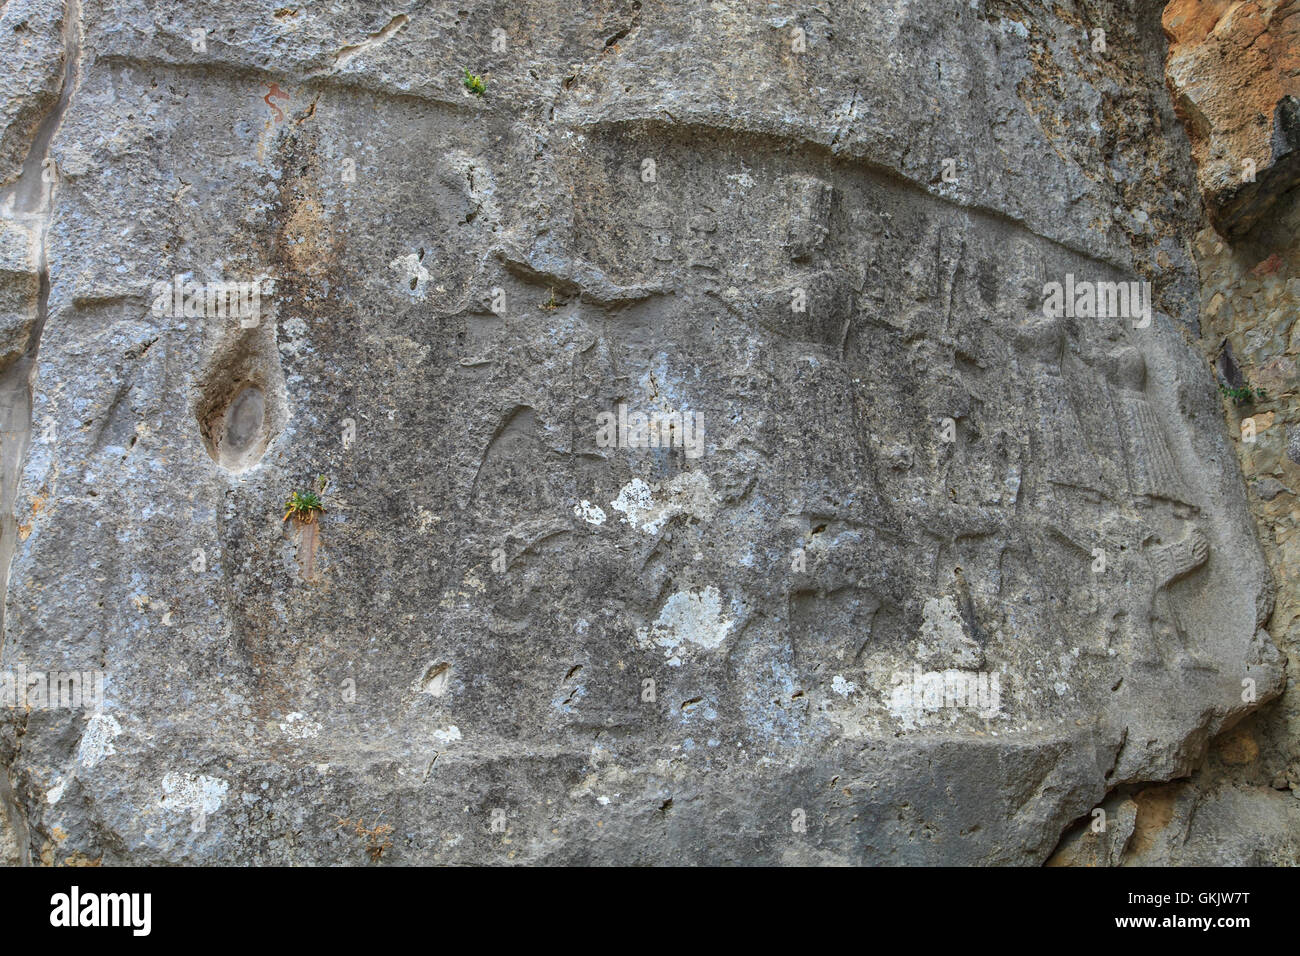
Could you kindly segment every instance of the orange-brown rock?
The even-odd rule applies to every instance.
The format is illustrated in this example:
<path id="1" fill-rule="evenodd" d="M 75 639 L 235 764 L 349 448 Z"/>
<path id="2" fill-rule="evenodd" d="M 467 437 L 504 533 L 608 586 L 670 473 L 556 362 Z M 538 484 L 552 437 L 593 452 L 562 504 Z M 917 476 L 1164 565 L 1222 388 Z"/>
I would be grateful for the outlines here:
<path id="1" fill-rule="evenodd" d="M 1300 0 L 1175 0 L 1164 9 L 1163 25 L 1170 42 L 1166 72 L 1176 109 L 1189 134 L 1198 168 L 1198 179 L 1211 221 L 1224 238 L 1237 239 L 1248 233 L 1278 197 L 1300 182 L 1300 47 Z"/>

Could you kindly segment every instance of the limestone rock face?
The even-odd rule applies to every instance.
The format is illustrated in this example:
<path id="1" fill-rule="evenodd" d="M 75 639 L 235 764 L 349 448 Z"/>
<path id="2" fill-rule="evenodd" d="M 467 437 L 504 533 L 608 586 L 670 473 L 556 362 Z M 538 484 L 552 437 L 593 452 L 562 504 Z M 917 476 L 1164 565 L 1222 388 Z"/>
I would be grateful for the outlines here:
<path id="1" fill-rule="evenodd" d="M 1185 123 L 1199 169 L 1198 176 L 1211 220 L 1222 235 L 1236 239 L 1257 225 L 1281 195 L 1300 183 L 1300 3 L 1295 0 L 1265 0 L 1245 3 L 1228 0 L 1172 0 L 1165 9 L 1162 20 L 1169 39 L 1168 80 L 1177 111 Z"/>
<path id="2" fill-rule="evenodd" d="M 32 149 L 40 122 L 54 107 L 59 97 L 65 65 L 63 40 L 64 6 L 62 0 L 8 0 L 0 11 L 0 60 L 4 65 L 0 78 L 0 186 L 15 182 L 27 161 L 45 159 L 42 142 L 34 155 Z"/>
<path id="3" fill-rule="evenodd" d="M 1086 826 L 1078 827 L 1065 838 L 1048 865 L 1101 866 L 1293 866 L 1300 851 L 1300 803 L 1282 779 L 1271 779 L 1262 773 L 1271 757 L 1261 754 L 1262 720 L 1252 718 L 1214 741 L 1202 770 L 1190 779 L 1155 785 L 1117 788 L 1091 814 Z"/>
<path id="4" fill-rule="evenodd" d="M 100 706 L 5 707 L 0 739 L 9 837 L 24 863 L 1042 863 L 1095 807 L 1194 771 L 1213 737 L 1284 691 L 1283 658 L 1265 629 L 1275 598 L 1211 369 L 1195 345 L 1201 289 L 1189 246 L 1202 216 L 1191 150 L 1166 93 L 1159 5 L 844 0 L 809 9 L 687 0 L 333 6 L 106 1 L 71 5 L 47 36 L 69 68 L 31 143 L 58 171 L 44 190 L 24 171 L 14 215 L 33 236 L 33 348 L 12 364 L 5 482 L 7 578 L 0 671 L 102 675 Z M 286 497 L 311 491 L 324 507 L 286 517 Z"/>

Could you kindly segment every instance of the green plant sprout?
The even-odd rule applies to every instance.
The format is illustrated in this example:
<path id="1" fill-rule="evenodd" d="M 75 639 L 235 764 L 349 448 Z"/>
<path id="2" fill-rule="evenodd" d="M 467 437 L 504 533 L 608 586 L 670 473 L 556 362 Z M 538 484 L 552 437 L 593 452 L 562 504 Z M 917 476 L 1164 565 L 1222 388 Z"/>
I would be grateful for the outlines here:
<path id="1" fill-rule="evenodd" d="M 467 68 L 463 68 L 464 77 L 463 83 L 467 90 L 476 95 L 482 97 L 486 91 L 486 84 L 482 76 L 472 74 Z"/>
<path id="2" fill-rule="evenodd" d="M 556 298 L 555 294 L 554 287 L 550 287 L 549 293 L 550 291 L 549 299 L 540 305 L 540 308 L 545 311 L 552 312 L 559 307 L 560 303 Z"/>
<path id="3" fill-rule="evenodd" d="M 1243 386 L 1234 388 L 1220 383 L 1219 389 L 1222 394 L 1232 399 L 1236 406 L 1251 404 L 1258 398 L 1262 400 L 1267 398 L 1266 390 L 1259 388 L 1252 388 L 1248 386 Z"/>
<path id="4" fill-rule="evenodd" d="M 310 524 L 314 522 L 318 513 L 323 513 L 325 510 L 318 494 L 313 491 L 300 492 L 294 491 L 286 502 L 286 512 L 283 521 L 287 521 L 292 516 L 297 521 L 304 524 Z"/>

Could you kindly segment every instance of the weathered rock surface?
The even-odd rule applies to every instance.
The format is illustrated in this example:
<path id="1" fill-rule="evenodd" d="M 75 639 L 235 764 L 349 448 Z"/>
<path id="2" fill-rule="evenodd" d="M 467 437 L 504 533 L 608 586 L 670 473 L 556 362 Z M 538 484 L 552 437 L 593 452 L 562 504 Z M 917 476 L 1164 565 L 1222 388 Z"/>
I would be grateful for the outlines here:
<path id="1" fill-rule="evenodd" d="M 1086 824 L 1067 835 L 1048 865 L 1116 866 L 1267 866 L 1294 865 L 1300 850 L 1300 804 L 1282 776 L 1269 781 L 1261 754 L 1261 729 L 1253 718 L 1214 741 L 1201 771 L 1190 779 L 1147 787 L 1120 788 L 1095 809 Z"/>
<path id="2" fill-rule="evenodd" d="M 29 156 L 40 122 L 54 107 L 58 100 L 64 68 L 64 45 L 62 37 L 64 10 L 63 0 L 7 0 L 0 12 L 0 62 L 5 66 L 0 73 L 0 186 L 7 186 L 16 180 Z M 6 215 L 14 214 L 11 207 Z"/>
<path id="3" fill-rule="evenodd" d="M 1300 4 L 1295 0 L 1264 0 L 1250 3 L 1233 0 L 1172 0 L 1162 17 L 1169 38 L 1168 79 L 1177 109 L 1186 126 L 1198 166 L 1198 177 L 1212 223 L 1224 236 L 1235 239 L 1249 233 L 1268 213 L 1277 199 L 1300 183 Z"/>
<path id="4" fill-rule="evenodd" d="M 478 862 L 1041 863 L 1100 804 L 1143 833 L 1142 792 L 1202 767 L 1209 740 L 1284 691 L 1283 658 L 1266 630 L 1275 596 L 1211 369 L 1195 345 L 1202 288 L 1189 247 L 1202 218 L 1191 150 L 1166 93 L 1159 5 L 899 0 L 784 9 L 736 2 L 464 3 L 330 12 L 243 0 L 222 4 L 107 2 L 70 8 L 52 37 L 72 68 L 42 122 L 58 179 L 28 204 L 40 353 L 14 364 L 32 398 L 15 397 L 8 579 L 0 670 L 102 669 L 103 710 L 12 707 L 0 725 L 1 797 L 23 862 L 258 863 Z M 1150 316 L 1044 315 L 1045 283 L 1150 282 Z M 608 447 L 599 416 L 675 415 L 685 448 Z M 215 298 L 166 309 L 173 284 L 258 283 L 258 314 L 215 314 Z M 325 511 L 310 525 L 283 518 L 286 496 L 322 486 Z M 1179 862 L 1177 845 L 1152 840 L 1146 858 Z M 467 90 L 464 69 L 487 78 L 483 96 Z M 1095 858 L 1119 863 L 1132 839 Z"/>

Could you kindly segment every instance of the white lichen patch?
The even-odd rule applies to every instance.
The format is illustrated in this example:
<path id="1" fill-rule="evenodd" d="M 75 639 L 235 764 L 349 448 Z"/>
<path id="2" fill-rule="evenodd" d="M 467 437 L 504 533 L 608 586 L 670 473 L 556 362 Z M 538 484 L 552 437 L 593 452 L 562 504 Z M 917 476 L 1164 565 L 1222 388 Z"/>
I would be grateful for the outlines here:
<path id="1" fill-rule="evenodd" d="M 685 643 L 707 650 L 715 650 L 723 644 L 734 627 L 734 619 L 724 614 L 720 591 L 711 585 L 698 591 L 692 590 L 675 593 L 666 600 L 655 622 L 648 628 L 638 629 L 638 641 L 643 646 L 656 645 L 665 649 L 665 655 L 672 666 L 680 665 L 679 650 Z"/>
<path id="2" fill-rule="evenodd" d="M 843 676 L 836 674 L 832 680 L 832 690 L 841 696 L 847 697 L 850 694 L 858 690 L 858 686 L 855 682 L 847 681 Z"/>
<path id="3" fill-rule="evenodd" d="M 436 741 L 441 744 L 446 745 L 462 739 L 462 735 L 456 725 L 452 725 L 444 729 L 437 730 L 433 732 L 433 736 Z"/>
<path id="4" fill-rule="evenodd" d="M 298 356 L 304 351 L 308 352 L 312 351 L 307 338 L 309 330 L 305 321 L 299 317 L 291 317 L 280 325 L 285 334 L 279 344 L 280 350 L 294 356 Z"/>
<path id="5" fill-rule="evenodd" d="M 606 519 L 606 512 L 598 506 L 594 505 L 589 501 L 584 499 L 577 505 L 575 505 L 573 511 L 575 516 L 590 524 L 598 526 L 603 525 Z"/>
<path id="6" fill-rule="evenodd" d="M 209 815 L 216 812 L 220 808 L 228 789 L 228 782 L 206 775 L 197 775 L 172 771 L 166 774 L 161 781 L 162 795 L 158 803 L 163 809 Z"/>
<path id="7" fill-rule="evenodd" d="M 652 521 L 643 520 L 651 514 L 653 505 L 650 486 L 640 478 L 635 478 L 620 489 L 618 497 L 611 504 L 611 508 L 624 514 L 622 521 L 649 533 L 657 532 L 657 525 Z"/>
<path id="8" fill-rule="evenodd" d="M 281 731 L 288 737 L 295 739 L 304 739 L 317 737 L 322 728 L 320 723 L 308 720 L 302 712 L 295 712 L 287 715 L 285 721 L 279 724 Z"/>
<path id="9" fill-rule="evenodd" d="M 742 191 L 747 191 L 753 187 L 757 182 L 750 176 L 748 170 L 744 170 L 737 174 L 728 174 L 726 179 L 736 187 Z"/>
<path id="10" fill-rule="evenodd" d="M 113 716 L 105 714 L 94 714 L 88 719 L 86 728 L 79 743 L 76 760 L 79 765 L 88 769 L 96 766 L 101 760 L 116 753 L 111 740 L 122 733 L 121 726 Z"/>
<path id="11" fill-rule="evenodd" d="M 718 497 L 713 491 L 709 477 L 701 472 L 686 472 L 676 476 L 667 483 L 651 485 L 636 477 L 622 487 L 617 497 L 610 506 L 624 515 L 622 521 L 647 534 L 657 534 L 670 519 L 680 514 L 686 514 L 702 520 L 712 519 L 719 505 Z"/>

